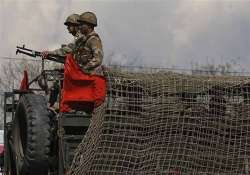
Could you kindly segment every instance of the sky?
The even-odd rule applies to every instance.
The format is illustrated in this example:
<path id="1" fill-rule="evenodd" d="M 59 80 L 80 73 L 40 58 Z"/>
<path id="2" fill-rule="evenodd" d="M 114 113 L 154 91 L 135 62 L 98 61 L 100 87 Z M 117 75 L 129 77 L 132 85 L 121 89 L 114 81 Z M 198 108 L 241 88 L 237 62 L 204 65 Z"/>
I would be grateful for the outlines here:
<path id="1" fill-rule="evenodd" d="M 204 64 L 223 64 L 232 60 L 239 58 L 237 62 L 241 68 L 247 69 L 250 65 L 250 0 L 0 0 L 0 57 L 22 57 L 15 54 L 15 46 L 24 44 L 30 48 L 38 50 L 52 50 L 58 48 L 62 44 L 68 43 L 73 40 L 72 36 L 67 32 L 66 28 L 63 24 L 67 16 L 73 13 L 81 14 L 86 11 L 91 11 L 97 14 L 98 21 L 98 25 L 96 29 L 102 40 L 104 49 L 104 63 L 110 63 L 120 65 L 128 65 L 154 67 L 168 67 L 189 68 L 193 63 Z M 0 58 L 0 63 L 4 64 L 3 59 Z"/>

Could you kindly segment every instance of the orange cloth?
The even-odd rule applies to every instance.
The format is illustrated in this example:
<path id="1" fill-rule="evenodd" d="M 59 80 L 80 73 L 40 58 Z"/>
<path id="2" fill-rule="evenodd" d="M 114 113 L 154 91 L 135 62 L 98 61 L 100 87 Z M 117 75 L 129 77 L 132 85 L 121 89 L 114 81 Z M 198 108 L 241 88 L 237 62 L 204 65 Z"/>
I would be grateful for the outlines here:
<path id="1" fill-rule="evenodd" d="M 64 77 L 62 93 L 62 98 L 60 104 L 60 111 L 63 112 L 68 112 L 72 109 L 77 110 L 89 110 L 89 108 L 97 107 L 103 103 L 105 99 L 106 95 L 106 81 L 105 77 L 99 75 L 95 75 L 91 74 L 91 75 L 84 73 L 76 62 L 72 55 L 73 54 L 68 54 L 66 58 L 66 59 L 64 67 Z"/>

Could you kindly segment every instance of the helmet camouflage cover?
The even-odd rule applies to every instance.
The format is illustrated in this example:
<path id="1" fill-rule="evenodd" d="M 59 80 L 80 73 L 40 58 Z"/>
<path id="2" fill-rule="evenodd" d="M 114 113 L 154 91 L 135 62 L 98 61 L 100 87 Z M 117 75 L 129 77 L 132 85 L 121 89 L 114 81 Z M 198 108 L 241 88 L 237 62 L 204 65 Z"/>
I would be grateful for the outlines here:
<path id="1" fill-rule="evenodd" d="M 97 26 L 97 19 L 96 15 L 92 12 L 85 12 L 81 14 L 78 21 L 81 22 L 85 22 L 91 24 L 95 27 Z"/>
<path id="2" fill-rule="evenodd" d="M 71 14 L 73 15 L 69 15 L 64 23 L 64 25 L 75 24 L 73 25 L 78 25 L 79 24 L 78 19 L 79 21 L 79 15 L 77 14 Z"/>

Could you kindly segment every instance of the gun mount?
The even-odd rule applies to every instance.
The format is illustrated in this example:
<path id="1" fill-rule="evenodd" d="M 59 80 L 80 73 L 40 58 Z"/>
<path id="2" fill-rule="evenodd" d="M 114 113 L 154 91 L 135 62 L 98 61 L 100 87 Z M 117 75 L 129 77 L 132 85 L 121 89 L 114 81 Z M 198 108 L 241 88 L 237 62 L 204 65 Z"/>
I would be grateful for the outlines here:
<path id="1" fill-rule="evenodd" d="M 49 101 L 47 97 L 52 91 L 48 88 L 48 82 L 58 82 L 58 88 L 57 86 L 58 93 L 53 97 L 59 105 L 60 103 L 60 92 L 64 75 L 63 70 L 45 70 L 43 64 L 42 67 L 42 72 L 27 84 L 31 85 L 34 83 L 38 83 L 40 88 L 24 90 L 14 89 L 10 92 L 4 92 L 4 115 L 5 137 L 5 160 L 4 173 L 10 175 L 29 175 L 27 174 L 46 175 L 50 174 L 57 175 L 62 175 L 66 173 L 70 166 L 73 159 L 75 149 L 82 139 L 89 126 L 91 114 L 83 111 L 77 111 L 73 113 L 64 113 L 60 112 L 60 108 L 53 108 L 49 107 Z M 24 46 L 17 46 L 16 54 L 24 54 L 31 57 L 41 57 L 41 52 L 29 49 Z M 63 63 L 57 55 L 49 55 L 47 59 L 54 62 Z M 42 59 L 42 64 L 45 62 Z"/>

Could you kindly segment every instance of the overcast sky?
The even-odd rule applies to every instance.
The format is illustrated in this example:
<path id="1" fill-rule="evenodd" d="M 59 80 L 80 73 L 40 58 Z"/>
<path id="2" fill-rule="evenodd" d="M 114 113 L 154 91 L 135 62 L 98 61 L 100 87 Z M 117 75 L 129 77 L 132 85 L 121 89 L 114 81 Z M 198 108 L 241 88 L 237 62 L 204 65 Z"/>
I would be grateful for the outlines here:
<path id="1" fill-rule="evenodd" d="M 68 15 L 74 13 L 81 13 L 87 11 L 95 12 L 98 18 L 98 26 L 96 29 L 103 41 L 105 57 L 107 63 L 112 57 L 112 62 L 116 64 L 128 65 L 129 64 L 159 67 L 170 67 L 175 66 L 183 68 L 190 67 L 192 61 L 202 64 L 209 63 L 222 64 L 236 58 L 240 57 L 240 65 L 245 68 L 250 66 L 250 0 L 25 0 L 0 0 L 0 56 L 16 57 L 15 52 L 15 46 L 24 44 L 28 47 L 39 50 L 48 49 L 54 49 L 65 43 L 72 41 L 72 36 L 68 34 L 63 22 Z"/>

